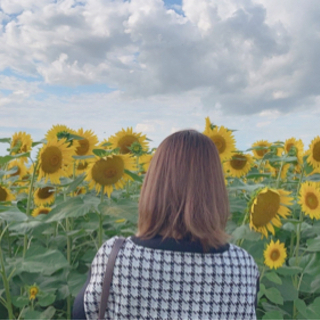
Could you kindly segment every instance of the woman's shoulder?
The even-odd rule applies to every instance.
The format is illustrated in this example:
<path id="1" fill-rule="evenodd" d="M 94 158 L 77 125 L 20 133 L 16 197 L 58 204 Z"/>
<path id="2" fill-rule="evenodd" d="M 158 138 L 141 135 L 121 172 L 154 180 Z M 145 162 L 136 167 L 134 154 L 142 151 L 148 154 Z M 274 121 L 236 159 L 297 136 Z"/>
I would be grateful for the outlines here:
<path id="1" fill-rule="evenodd" d="M 230 244 L 229 251 L 229 252 L 231 259 L 241 264 L 241 265 L 245 264 L 247 265 L 251 265 L 255 268 L 258 269 L 257 265 L 254 259 L 250 253 L 243 248 L 240 247 L 234 244 Z"/>

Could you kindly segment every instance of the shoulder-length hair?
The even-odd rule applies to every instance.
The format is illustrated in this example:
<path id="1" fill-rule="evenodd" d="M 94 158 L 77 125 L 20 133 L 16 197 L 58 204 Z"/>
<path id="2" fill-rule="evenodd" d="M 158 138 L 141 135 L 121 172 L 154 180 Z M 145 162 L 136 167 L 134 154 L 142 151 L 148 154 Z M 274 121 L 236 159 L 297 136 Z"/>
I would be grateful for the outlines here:
<path id="1" fill-rule="evenodd" d="M 138 236 L 146 240 L 160 234 L 163 238 L 172 237 L 176 239 L 188 238 L 194 241 L 200 241 L 205 251 L 212 247 L 217 248 L 227 243 L 228 236 L 224 231 L 229 215 L 229 205 L 220 158 L 216 147 L 210 138 L 194 130 L 183 130 L 169 136 L 161 143 L 152 159 L 142 187 L 139 203 Z"/>

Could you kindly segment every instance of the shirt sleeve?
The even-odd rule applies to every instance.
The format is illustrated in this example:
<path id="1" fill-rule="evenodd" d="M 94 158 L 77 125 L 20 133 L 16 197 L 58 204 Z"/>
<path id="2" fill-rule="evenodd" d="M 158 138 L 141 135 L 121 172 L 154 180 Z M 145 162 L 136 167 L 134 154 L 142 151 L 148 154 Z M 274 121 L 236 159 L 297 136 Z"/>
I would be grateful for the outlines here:
<path id="1" fill-rule="evenodd" d="M 90 281 L 91 275 L 91 266 L 88 273 L 87 281 L 86 279 L 86 281 L 79 293 L 75 299 L 73 306 L 72 315 L 72 319 L 75 320 L 86 320 L 85 312 L 84 307 L 84 294 L 87 287 Z"/>

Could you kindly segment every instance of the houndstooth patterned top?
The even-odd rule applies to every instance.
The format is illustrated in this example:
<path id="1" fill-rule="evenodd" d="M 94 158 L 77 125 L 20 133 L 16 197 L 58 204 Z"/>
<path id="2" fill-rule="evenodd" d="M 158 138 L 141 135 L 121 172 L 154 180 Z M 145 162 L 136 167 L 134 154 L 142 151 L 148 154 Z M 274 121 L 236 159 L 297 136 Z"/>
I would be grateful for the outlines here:
<path id="1" fill-rule="evenodd" d="M 116 260 L 105 319 L 193 319 L 217 319 L 221 320 L 232 319 L 236 320 L 245 319 L 256 319 L 255 308 L 259 272 L 253 258 L 243 249 L 231 244 L 213 253 L 185 252 L 170 250 L 156 249 L 139 245 L 136 237 L 128 237 L 119 252 Z M 105 242 L 96 255 L 92 263 L 90 281 L 84 293 L 84 307 L 86 319 L 98 319 L 101 292 L 108 257 L 117 236 Z"/>

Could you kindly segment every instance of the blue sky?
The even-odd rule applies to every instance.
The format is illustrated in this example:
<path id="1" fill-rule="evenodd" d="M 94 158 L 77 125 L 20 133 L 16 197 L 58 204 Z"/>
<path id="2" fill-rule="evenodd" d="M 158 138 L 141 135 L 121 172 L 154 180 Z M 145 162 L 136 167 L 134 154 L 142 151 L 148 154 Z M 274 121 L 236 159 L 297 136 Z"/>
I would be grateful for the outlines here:
<path id="1" fill-rule="evenodd" d="M 108 1 L 96 0 L 24 0 L 1 0 L 0 5 L 0 115 L 1 120 L 0 137 L 10 137 L 15 131 L 25 131 L 31 134 L 34 140 L 40 140 L 53 124 L 65 124 L 76 130 L 80 128 L 92 129 L 101 140 L 126 127 L 132 127 L 135 131 L 145 133 L 152 141 L 152 146 L 156 146 L 170 133 L 187 127 L 203 131 L 206 115 L 216 124 L 237 130 L 235 134 L 238 149 L 245 150 L 256 140 L 283 141 L 291 137 L 302 138 L 306 149 L 313 138 L 319 134 L 320 112 L 320 47 L 319 43 L 320 25 L 319 18 L 320 10 L 317 0 L 303 2 L 296 0 L 284 0 L 280 2 L 273 0 L 200 0 L 169 1 L 155 0 Z M 0 154 L 4 155 L 6 146 L 0 144 Z"/>

